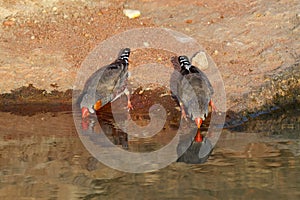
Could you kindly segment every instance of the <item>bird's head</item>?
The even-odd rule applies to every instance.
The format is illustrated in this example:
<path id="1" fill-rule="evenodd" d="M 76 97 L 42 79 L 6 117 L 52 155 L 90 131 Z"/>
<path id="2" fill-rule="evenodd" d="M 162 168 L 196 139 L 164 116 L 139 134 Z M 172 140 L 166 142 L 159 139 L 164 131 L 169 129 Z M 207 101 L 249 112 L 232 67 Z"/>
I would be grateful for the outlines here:
<path id="1" fill-rule="evenodd" d="M 178 57 L 178 61 L 180 64 L 181 68 L 185 68 L 185 69 L 189 70 L 189 69 L 191 66 L 191 64 L 188 58 L 189 57 L 182 55 L 184 56 L 180 56 Z"/>
<path id="2" fill-rule="evenodd" d="M 125 48 L 121 50 L 119 54 L 118 59 L 121 60 L 125 61 L 125 62 L 128 66 L 130 53 L 130 48 Z"/>
<path id="3" fill-rule="evenodd" d="M 82 98 L 80 103 L 81 113 L 82 119 L 83 119 L 87 118 L 90 114 L 95 112 L 94 107 L 94 106 L 90 101 L 90 99 L 86 93 Z"/>
<path id="4" fill-rule="evenodd" d="M 200 117 L 196 118 L 195 117 L 195 122 L 197 126 L 198 129 L 200 129 L 200 125 L 201 126 L 203 121 L 202 118 L 198 118 Z"/>

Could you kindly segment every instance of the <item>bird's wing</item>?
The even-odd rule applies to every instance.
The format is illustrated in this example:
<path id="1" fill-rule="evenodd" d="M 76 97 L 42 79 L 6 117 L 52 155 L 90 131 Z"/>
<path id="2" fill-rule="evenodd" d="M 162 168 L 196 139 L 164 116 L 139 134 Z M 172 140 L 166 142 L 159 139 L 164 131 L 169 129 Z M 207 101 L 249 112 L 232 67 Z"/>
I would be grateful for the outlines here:
<path id="1" fill-rule="evenodd" d="M 205 74 L 206 73 L 204 73 L 198 68 L 192 65 L 190 69 L 191 73 L 199 74 L 199 78 L 203 80 L 209 89 L 211 94 L 212 96 L 214 92 L 214 91 L 212 86 L 208 78 Z"/>
<path id="2" fill-rule="evenodd" d="M 124 66 L 124 63 L 120 62 L 116 62 L 108 66 L 104 71 L 101 78 L 99 79 L 98 84 L 96 90 L 97 98 L 102 100 L 103 104 L 103 105 L 107 103 L 113 99 L 113 97 L 119 93 L 125 83 L 126 78 L 127 74 L 127 67 Z"/>
<path id="3" fill-rule="evenodd" d="M 115 89 L 117 89 L 116 86 L 120 85 L 120 79 L 126 79 L 122 77 L 123 75 L 127 73 L 127 66 L 120 60 L 101 68 L 92 74 L 90 78 L 87 81 L 84 88 L 83 93 L 88 94 L 89 97 L 92 97 L 91 100 L 90 104 L 93 105 L 97 100 L 101 100 L 102 101 L 102 105 L 104 105 L 112 100 L 114 96 Z"/>
<path id="4" fill-rule="evenodd" d="M 208 111 L 208 105 L 211 98 L 211 92 L 205 80 L 203 80 L 201 76 L 197 73 L 191 73 L 184 76 L 183 77 L 180 84 L 178 86 L 178 96 L 180 100 L 183 104 L 189 116 L 202 116 L 207 115 Z"/>

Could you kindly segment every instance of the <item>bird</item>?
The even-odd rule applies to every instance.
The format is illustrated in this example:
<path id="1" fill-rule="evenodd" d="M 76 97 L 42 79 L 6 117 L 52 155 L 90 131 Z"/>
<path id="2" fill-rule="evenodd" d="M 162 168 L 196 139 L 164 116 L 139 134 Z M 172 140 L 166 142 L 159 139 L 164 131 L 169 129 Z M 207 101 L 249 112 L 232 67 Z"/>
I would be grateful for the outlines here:
<path id="1" fill-rule="evenodd" d="M 110 64 L 101 68 L 96 71 L 90 76 L 86 82 L 82 92 L 78 99 L 78 103 L 80 104 L 81 114 L 82 119 L 86 118 L 91 114 L 89 113 L 94 113 L 108 103 L 112 102 L 124 94 L 127 96 L 128 103 L 127 106 L 128 109 L 133 109 L 130 99 L 130 93 L 126 85 L 127 80 L 129 76 L 128 68 L 129 62 L 128 60 L 130 55 L 130 48 L 125 48 L 120 50 L 119 54 L 116 60 Z"/>
<path id="2" fill-rule="evenodd" d="M 194 140 L 201 143 L 203 139 L 201 135 L 200 128 L 203 122 L 208 115 L 209 108 L 207 107 L 211 106 L 213 111 L 216 111 L 216 107 L 213 102 L 212 99 L 214 92 L 213 88 L 209 80 L 205 74 L 201 70 L 195 66 L 191 64 L 188 57 L 184 55 L 177 57 L 177 63 L 179 63 L 180 67 L 177 65 L 176 67 L 176 57 L 171 60 L 174 66 L 175 70 L 179 71 L 180 75 L 176 76 L 175 86 L 171 87 L 172 95 L 178 100 L 181 110 L 182 119 L 183 118 L 187 120 L 187 116 L 195 122 L 198 128 L 197 133 Z"/>

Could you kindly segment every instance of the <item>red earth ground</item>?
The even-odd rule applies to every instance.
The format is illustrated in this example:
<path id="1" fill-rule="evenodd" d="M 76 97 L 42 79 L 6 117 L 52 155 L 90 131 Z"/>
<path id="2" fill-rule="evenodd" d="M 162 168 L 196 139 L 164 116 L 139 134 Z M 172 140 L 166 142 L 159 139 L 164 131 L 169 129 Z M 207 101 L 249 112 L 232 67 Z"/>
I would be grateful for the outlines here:
<path id="1" fill-rule="evenodd" d="M 178 31 L 196 39 L 203 47 L 207 54 L 213 58 L 222 76 L 225 86 L 227 98 L 227 109 L 238 111 L 262 106 L 268 102 L 273 100 L 276 95 L 285 96 L 290 87 L 298 88 L 299 82 L 288 69 L 292 66 L 294 71 L 299 74 L 299 41 L 300 7 L 298 2 L 285 0 L 281 1 L 245 0 L 237 1 L 233 0 L 222 2 L 216 0 L 208 1 L 135 0 L 130 2 L 122 0 L 112 1 L 87 1 L 51 0 L 47 1 L 29 0 L 22 1 L 16 0 L 5 0 L 0 3 L 0 75 L 2 79 L 0 83 L 0 92 L 4 98 L 17 103 L 23 99 L 42 102 L 49 101 L 55 96 L 59 98 L 65 97 L 65 101 L 70 100 L 71 92 L 67 90 L 73 88 L 76 76 L 81 64 L 91 50 L 103 41 L 116 34 L 133 28 L 144 27 L 163 27 Z M 148 51 L 142 50 L 137 50 L 132 53 L 131 69 L 140 64 L 154 61 L 169 66 L 169 53 L 153 49 Z M 280 80 L 279 85 L 284 86 L 285 90 L 274 88 L 273 77 L 287 72 L 291 73 L 287 80 Z M 35 92 L 22 96 L 20 88 L 30 84 L 42 90 L 35 96 Z M 125 8 L 141 10 L 140 18 L 130 19 L 122 13 Z M 53 89 L 57 92 L 49 94 Z M 295 97 L 299 101 L 299 95 Z M 245 104 L 245 98 L 249 99 Z M 29 90 L 33 91 L 31 86 Z"/>

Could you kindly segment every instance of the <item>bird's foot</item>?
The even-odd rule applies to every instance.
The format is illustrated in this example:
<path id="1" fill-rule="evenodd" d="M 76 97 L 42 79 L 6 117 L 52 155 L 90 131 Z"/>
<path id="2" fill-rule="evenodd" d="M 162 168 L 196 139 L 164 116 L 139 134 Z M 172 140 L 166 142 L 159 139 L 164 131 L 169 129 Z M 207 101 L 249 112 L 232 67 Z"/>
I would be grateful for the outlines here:
<path id="1" fill-rule="evenodd" d="M 185 111 L 183 105 L 180 105 L 181 109 L 181 118 L 186 120 L 187 122 L 187 116 Z"/>
<path id="2" fill-rule="evenodd" d="M 127 107 L 128 111 L 131 110 L 133 110 L 133 107 L 130 100 L 130 93 L 127 87 L 126 87 L 124 91 L 124 92 L 127 97 L 127 102 L 128 100 Z"/>
<path id="3" fill-rule="evenodd" d="M 133 105 L 132 107 L 131 101 L 128 101 L 127 107 L 128 111 L 131 110 L 133 110 Z"/>
<path id="4" fill-rule="evenodd" d="M 211 107 L 213 112 L 217 112 L 218 111 L 216 106 L 215 105 L 211 99 L 209 103 L 209 104 Z"/>

